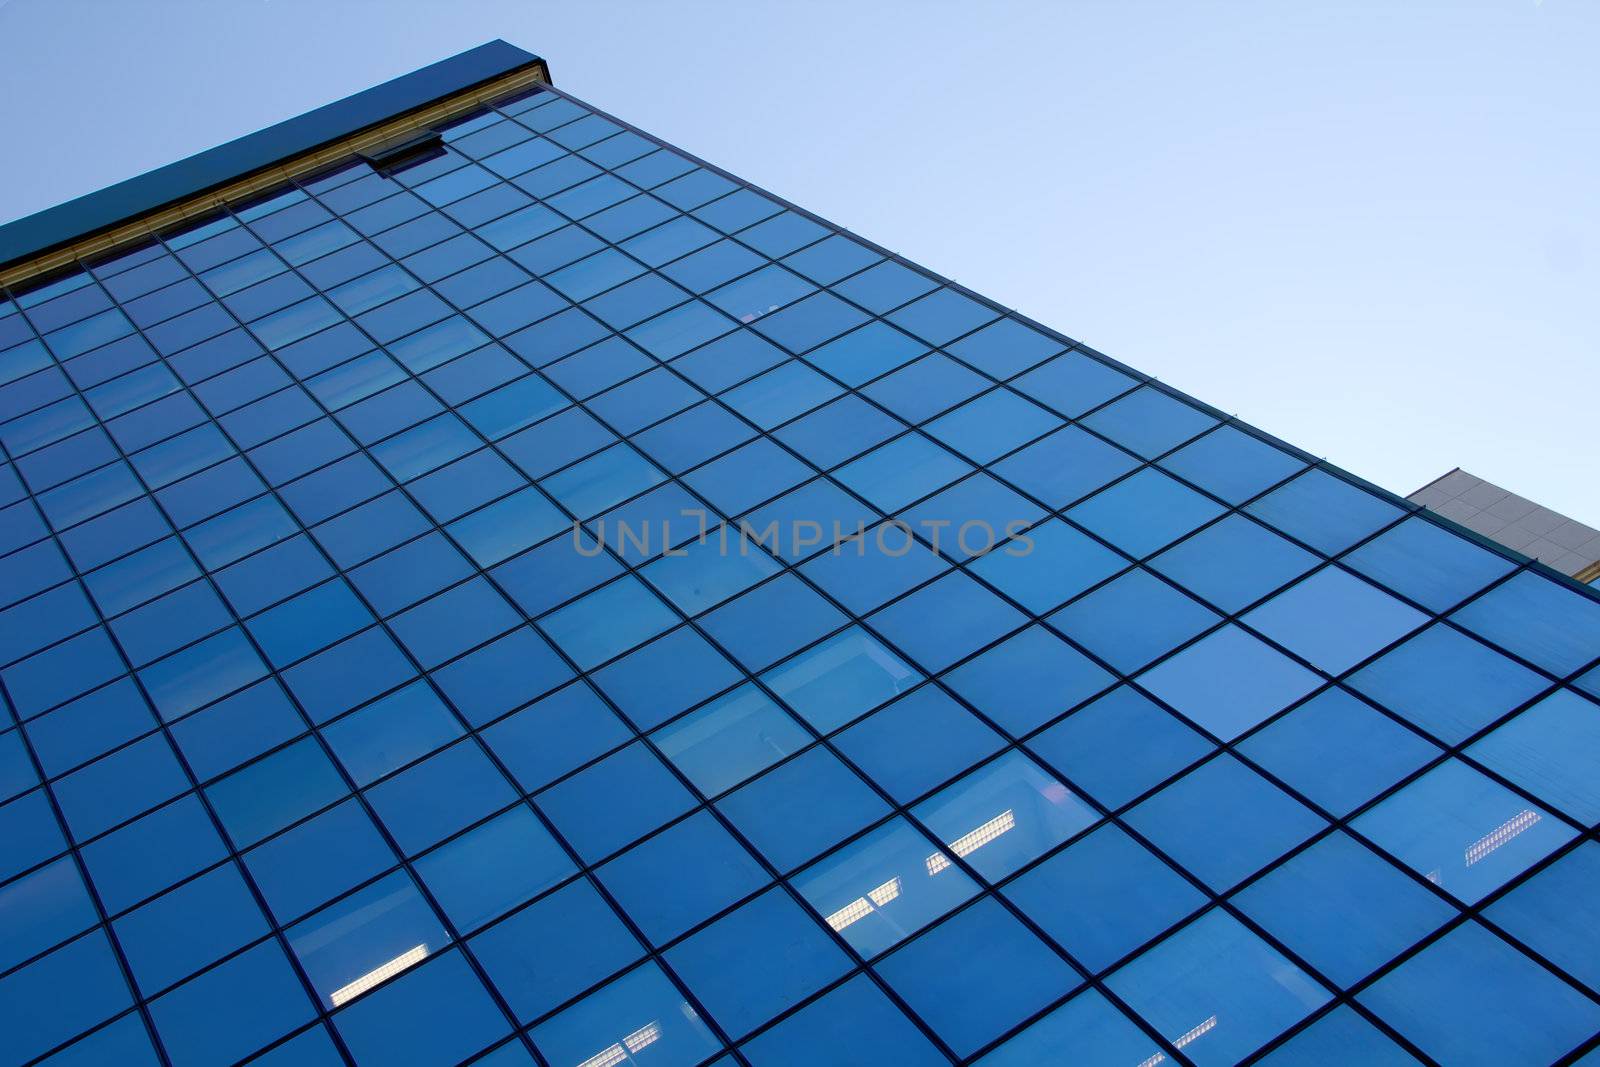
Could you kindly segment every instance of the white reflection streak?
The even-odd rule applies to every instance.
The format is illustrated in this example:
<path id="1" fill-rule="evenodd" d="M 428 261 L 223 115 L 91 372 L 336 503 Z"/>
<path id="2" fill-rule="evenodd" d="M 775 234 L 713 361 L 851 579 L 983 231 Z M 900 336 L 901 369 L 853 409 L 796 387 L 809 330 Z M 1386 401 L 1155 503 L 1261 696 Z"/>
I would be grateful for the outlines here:
<path id="1" fill-rule="evenodd" d="M 660 1039 L 661 1033 L 659 1022 L 652 1022 L 623 1038 L 621 1042 L 612 1045 L 577 1065 L 577 1067 L 612 1067 L 625 1061 L 630 1053 L 636 1054 Z"/>
<path id="2" fill-rule="evenodd" d="M 1482 860 L 1494 851 L 1533 826 L 1541 820 L 1541 814 L 1532 809 L 1526 809 L 1469 846 L 1465 851 L 1465 865 L 1470 866 Z"/>
<path id="3" fill-rule="evenodd" d="M 874 906 L 881 907 L 894 900 L 900 895 L 901 887 L 900 877 L 896 876 L 826 917 L 826 921 L 835 931 L 841 931 L 874 911 Z"/>
<path id="4" fill-rule="evenodd" d="M 948 846 L 956 855 L 964 857 L 1014 828 L 1016 823 L 1013 809 L 1009 809 L 952 842 Z M 951 860 L 942 853 L 935 853 L 927 858 L 925 862 L 928 874 L 932 876 L 951 866 Z"/>
<path id="5" fill-rule="evenodd" d="M 1204 1034 L 1215 1028 L 1217 1024 L 1217 1017 L 1213 1015 L 1195 1027 L 1176 1038 L 1171 1042 L 1176 1049 L 1182 1049 Z M 1155 1067 L 1166 1060 L 1165 1054 L 1158 1052 L 1140 1063 L 1136 1067 Z"/>
<path id="6" fill-rule="evenodd" d="M 419 944 L 335 991 L 330 994 L 330 1001 L 335 1008 L 356 997 L 387 979 L 402 972 L 424 959 L 429 954 L 426 944 Z"/>

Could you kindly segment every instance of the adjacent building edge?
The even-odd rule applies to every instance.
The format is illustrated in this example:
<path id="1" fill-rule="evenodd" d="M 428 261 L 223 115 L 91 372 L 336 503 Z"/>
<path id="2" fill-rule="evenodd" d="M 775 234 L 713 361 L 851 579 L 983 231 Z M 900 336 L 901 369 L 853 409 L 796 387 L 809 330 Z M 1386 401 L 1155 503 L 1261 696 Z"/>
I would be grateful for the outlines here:
<path id="1" fill-rule="evenodd" d="M 1505 548 L 1534 559 L 1579 583 L 1593 583 L 1600 575 L 1600 530 L 1579 522 L 1457 467 L 1409 495 L 1407 499 Z"/>

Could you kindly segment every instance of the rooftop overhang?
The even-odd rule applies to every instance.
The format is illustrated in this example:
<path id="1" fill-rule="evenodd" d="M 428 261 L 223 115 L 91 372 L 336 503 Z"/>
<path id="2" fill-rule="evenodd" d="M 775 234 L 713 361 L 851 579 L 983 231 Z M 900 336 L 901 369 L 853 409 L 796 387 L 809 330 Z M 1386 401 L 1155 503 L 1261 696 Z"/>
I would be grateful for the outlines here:
<path id="1" fill-rule="evenodd" d="M 0 284 L 15 285 L 152 234 L 358 154 L 392 144 L 469 111 L 486 101 L 550 80 L 547 66 L 541 58 L 498 39 L 330 104 L 90 194 L 0 226 Z"/>

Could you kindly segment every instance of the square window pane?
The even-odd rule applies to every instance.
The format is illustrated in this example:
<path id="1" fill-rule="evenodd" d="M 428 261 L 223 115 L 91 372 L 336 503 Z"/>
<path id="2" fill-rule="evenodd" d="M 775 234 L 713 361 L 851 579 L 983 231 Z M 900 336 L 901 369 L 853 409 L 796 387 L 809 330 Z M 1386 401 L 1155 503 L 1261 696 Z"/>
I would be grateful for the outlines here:
<path id="1" fill-rule="evenodd" d="M 1206 903 L 1205 895 L 1116 825 L 1100 828 L 1007 885 L 1003 893 L 1084 966 L 1098 974 Z"/>
<path id="2" fill-rule="evenodd" d="M 1317 815 L 1231 755 L 1224 754 L 1195 769 L 1132 809 L 1127 816 L 1128 823 L 1218 893 L 1256 872 L 1317 832 L 1326 824 Z"/>
<path id="3" fill-rule="evenodd" d="M 1241 752 L 1331 813 L 1343 817 L 1437 756 L 1436 746 L 1337 687 L 1321 693 L 1242 743 Z"/>
<path id="4" fill-rule="evenodd" d="M 1600 990 L 1600 900 L 1590 891 L 1600 873 L 1600 843 L 1586 842 L 1490 906 L 1485 913 L 1489 919 L 1595 990 Z"/>
<path id="5" fill-rule="evenodd" d="M 920 930 L 979 892 L 979 886 L 962 870 L 951 863 L 948 855 L 904 819 L 899 816 L 794 876 L 791 882 L 821 918 L 864 957 L 873 957 Z"/>
<path id="6" fill-rule="evenodd" d="M 914 816 L 940 838 L 951 852 L 965 859 L 983 878 L 995 883 L 1097 821 L 1099 812 L 1018 750 L 1013 750 L 959 780 L 912 809 Z"/>
<path id="7" fill-rule="evenodd" d="M 1221 514 L 1223 508 L 1163 474 L 1147 468 L 1076 506 L 1068 514 L 1069 518 L 1133 556 L 1142 558 Z"/>
<path id="8" fill-rule="evenodd" d="M 306 918 L 287 932 L 289 943 L 327 1008 L 338 1007 L 390 977 L 399 974 L 449 945 L 449 936 L 408 875 L 398 872 Z"/>
<path id="9" fill-rule="evenodd" d="M 1247 614 L 1241 620 L 1332 675 L 1340 673 L 1425 623 L 1428 617 L 1335 566 L 1318 571 Z"/>
<path id="10" fill-rule="evenodd" d="M 1225 741 L 1233 739 L 1319 686 L 1317 676 L 1230 623 L 1141 675 L 1140 683 L 1195 723 Z"/>
<path id="11" fill-rule="evenodd" d="M 899 803 L 910 801 L 994 752 L 1004 744 L 1002 736 L 954 700 L 942 688 L 930 684 L 907 694 L 833 738 L 838 749 Z"/>
<path id="12" fill-rule="evenodd" d="M 1031 750 L 1108 808 L 1117 809 L 1212 751 L 1212 744 L 1189 725 L 1125 684 L 1035 736 L 1029 743 Z"/>
<path id="13" fill-rule="evenodd" d="M 668 961 L 727 1032 L 736 1037 L 745 1034 L 845 972 L 851 966 L 846 956 L 787 894 L 775 888 L 686 939 L 667 953 Z"/>
<path id="14" fill-rule="evenodd" d="M 1235 919 L 1214 909 L 1113 974 L 1107 984 L 1172 1043 L 1182 1042 L 1184 1053 L 1202 1067 L 1216 1067 L 1237 1062 L 1329 1000 L 1329 993 Z"/>
<path id="15" fill-rule="evenodd" d="M 644 933 L 654 944 L 661 945 L 767 884 L 769 879 L 758 862 L 712 815 L 703 810 L 649 838 L 602 867 L 597 876 Z"/>
<path id="16" fill-rule="evenodd" d="M 1455 914 L 1455 910 L 1344 833 L 1337 832 L 1311 846 L 1240 893 L 1234 901 L 1247 914 L 1340 987 L 1349 987 L 1436 929 Z"/>
<path id="17" fill-rule="evenodd" d="M 598 1055 L 624 1062 L 629 1049 L 651 1048 L 651 1058 L 662 1067 L 691 1067 L 713 1055 L 721 1045 L 681 993 L 655 963 L 647 963 L 598 990 L 531 1030 L 530 1037 L 549 1062 L 578 1064 Z"/>
<path id="18" fill-rule="evenodd" d="M 1586 826 L 1600 823 L 1600 707 L 1569 690 L 1560 690 L 1529 708 L 1469 748 L 1467 754 Z"/>
<path id="19" fill-rule="evenodd" d="M 828 733 L 917 684 L 923 676 L 859 627 L 851 627 L 761 675 L 764 682 L 820 733 Z"/>
<path id="20" fill-rule="evenodd" d="M 816 746 L 720 800 L 717 806 L 744 836 L 781 872 L 793 869 L 887 814 L 890 808 L 853 771 L 826 749 Z"/>
<path id="21" fill-rule="evenodd" d="M 667 759 L 705 795 L 713 797 L 741 783 L 808 744 L 813 736 L 767 695 L 749 683 L 656 731 L 651 738 Z"/>
<path id="22" fill-rule="evenodd" d="M 1550 814 L 1459 761 L 1451 758 L 1353 821 L 1352 827 L 1398 858 L 1401 862 L 1463 902 L 1472 903 L 1502 885 L 1574 835 L 1574 831 Z"/>
<path id="23" fill-rule="evenodd" d="M 1548 685 L 1545 679 L 1460 632 L 1442 624 L 1435 624 L 1349 677 L 1349 685 L 1447 743 L 1457 743 L 1534 696 Z"/>
<path id="24" fill-rule="evenodd" d="M 1563 1056 L 1600 1026 L 1600 1007 L 1478 924 L 1470 922 L 1445 936 L 1361 993 L 1359 1000 L 1436 1060 L 1448 1063 L 1551 1062 Z M 1520 1021 L 1534 1016 L 1541 1024 L 1532 1027 Z"/>
<path id="25" fill-rule="evenodd" d="M 992 898 L 982 899 L 875 966 L 881 975 L 960 1055 L 968 1055 L 1080 984 L 1079 973 Z"/>

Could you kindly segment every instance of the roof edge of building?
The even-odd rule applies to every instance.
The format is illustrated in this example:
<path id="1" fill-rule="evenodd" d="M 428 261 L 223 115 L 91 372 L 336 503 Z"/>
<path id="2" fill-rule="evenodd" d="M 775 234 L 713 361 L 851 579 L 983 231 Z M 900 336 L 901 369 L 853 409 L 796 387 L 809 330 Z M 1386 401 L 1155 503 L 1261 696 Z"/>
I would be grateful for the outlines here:
<path id="1" fill-rule="evenodd" d="M 127 225 L 273 169 L 276 164 L 335 145 L 446 98 L 455 98 L 491 83 L 500 83 L 519 73 L 527 73 L 529 83 L 550 81 L 544 59 L 506 42 L 496 39 L 321 107 L 110 186 L 0 226 L 0 280 L 12 283 L 67 265 L 75 255 L 50 256 Z M 210 209 L 209 203 L 177 217 Z"/>

